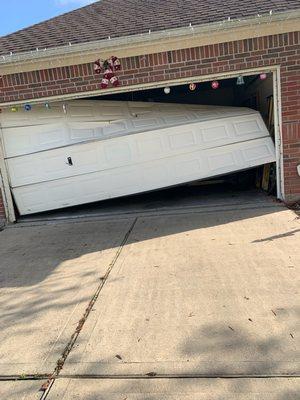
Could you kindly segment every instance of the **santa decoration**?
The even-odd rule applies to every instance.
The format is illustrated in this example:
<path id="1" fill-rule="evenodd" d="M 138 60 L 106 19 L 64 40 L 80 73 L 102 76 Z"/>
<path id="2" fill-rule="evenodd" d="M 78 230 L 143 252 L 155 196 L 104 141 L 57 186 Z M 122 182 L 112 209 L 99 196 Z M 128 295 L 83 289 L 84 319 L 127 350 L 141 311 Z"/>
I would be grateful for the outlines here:
<path id="1" fill-rule="evenodd" d="M 99 59 L 95 61 L 94 64 L 94 71 L 96 74 L 100 74 L 102 72 L 103 66 L 103 62 Z"/>
<path id="2" fill-rule="evenodd" d="M 110 83 L 115 87 L 117 87 L 119 84 L 119 79 L 115 76 L 114 76 L 110 79 Z"/>
<path id="3" fill-rule="evenodd" d="M 114 70 L 115 70 L 117 71 L 121 69 L 121 65 L 120 60 L 116 57 L 115 56 L 113 63 Z"/>
<path id="4" fill-rule="evenodd" d="M 121 64 L 119 59 L 115 56 L 112 56 L 108 59 L 104 60 L 104 61 L 99 59 L 94 62 L 94 73 L 99 74 L 103 73 L 103 76 L 101 81 L 100 86 L 102 89 L 106 89 L 109 85 L 110 83 L 113 87 L 117 87 L 119 84 L 119 80 L 117 76 L 116 78 L 115 71 L 119 71 L 121 68 Z"/>
<path id="5" fill-rule="evenodd" d="M 106 89 L 107 88 L 109 84 L 109 80 L 105 78 L 102 78 L 100 85 L 100 86 L 102 89 Z"/>

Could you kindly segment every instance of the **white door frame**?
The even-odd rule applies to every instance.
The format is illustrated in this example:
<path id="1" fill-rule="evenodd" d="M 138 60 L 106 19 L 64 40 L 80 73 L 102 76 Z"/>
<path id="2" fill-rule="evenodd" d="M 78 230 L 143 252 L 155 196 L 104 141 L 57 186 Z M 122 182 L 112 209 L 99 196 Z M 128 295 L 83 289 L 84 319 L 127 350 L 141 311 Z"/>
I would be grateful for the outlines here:
<path id="1" fill-rule="evenodd" d="M 22 105 L 29 101 L 32 104 L 40 104 L 46 102 L 63 101 L 72 100 L 105 95 L 144 90 L 156 88 L 161 88 L 167 86 L 175 86 L 195 82 L 195 83 L 232 78 L 236 77 L 240 75 L 247 76 L 257 74 L 264 72 L 268 73 L 272 73 L 273 81 L 274 120 L 276 159 L 277 195 L 277 199 L 284 200 L 284 186 L 283 163 L 282 133 L 281 106 L 280 68 L 280 66 L 276 65 L 271 67 L 255 68 L 251 69 L 237 70 L 231 72 L 190 77 L 135 85 L 128 87 L 109 88 L 104 91 L 97 90 L 78 94 L 70 94 L 30 100 L 4 103 L 0 104 L 0 107 L 9 107 L 15 105 Z M 1 179 L 0 186 L 2 192 L 7 221 L 11 223 L 16 221 L 16 217 L 13 202 L 12 196 L 9 184 L 9 176 L 8 171 L 4 157 L 3 134 L 0 124 L 0 165 Z"/>
<path id="2" fill-rule="evenodd" d="M 8 222 L 12 223 L 16 221 L 16 215 L 14 206 L 13 201 L 12 194 L 9 183 L 9 176 L 7 166 L 4 158 L 4 154 L 3 135 L 1 124 L 0 125 L 0 188 L 4 205 L 5 215 Z"/>
<path id="3" fill-rule="evenodd" d="M 273 91 L 274 113 L 274 131 L 275 139 L 276 161 L 276 165 L 277 199 L 284 201 L 285 197 L 284 184 L 284 176 L 283 153 L 283 149 L 282 126 L 281 90 L 280 71 L 280 67 L 276 65 L 276 69 L 273 70 Z"/>

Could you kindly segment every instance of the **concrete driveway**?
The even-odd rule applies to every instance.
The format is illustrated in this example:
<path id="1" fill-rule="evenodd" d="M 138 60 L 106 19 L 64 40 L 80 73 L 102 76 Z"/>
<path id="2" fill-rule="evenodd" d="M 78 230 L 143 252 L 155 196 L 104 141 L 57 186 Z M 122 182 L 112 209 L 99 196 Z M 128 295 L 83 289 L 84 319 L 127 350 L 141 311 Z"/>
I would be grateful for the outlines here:
<path id="1" fill-rule="evenodd" d="M 181 399 L 187 400 L 210 399 L 296 399 L 299 392 L 299 308 L 300 222 L 295 213 L 263 196 L 244 199 L 242 195 L 237 199 L 227 198 L 215 205 L 166 210 L 120 217 L 49 223 L 21 224 L 0 233 L 0 298 L 1 316 L 0 339 L 0 376 L 7 382 L 0 382 L 0 399 L 41 399 L 44 393 L 37 391 L 49 375 L 53 377 L 43 398 L 68 400 Z"/>

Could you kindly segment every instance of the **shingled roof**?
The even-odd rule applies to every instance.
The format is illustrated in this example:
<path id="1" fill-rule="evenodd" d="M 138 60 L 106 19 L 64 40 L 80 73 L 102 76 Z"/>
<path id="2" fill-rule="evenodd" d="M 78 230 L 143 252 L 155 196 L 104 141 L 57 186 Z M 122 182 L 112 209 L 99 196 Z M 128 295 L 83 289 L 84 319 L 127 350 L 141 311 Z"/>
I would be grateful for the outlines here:
<path id="1" fill-rule="evenodd" d="M 49 48 L 67 45 L 69 43 L 75 44 L 104 39 L 120 37 L 144 33 L 183 27 L 191 25 L 199 25 L 221 21 L 229 18 L 236 19 L 254 16 L 272 11 L 275 13 L 300 9 L 300 0 L 294 0 L 185 0 L 101 0 L 92 4 L 21 30 L 0 38 L 0 54 L 16 53 L 29 51 L 37 48 Z"/>

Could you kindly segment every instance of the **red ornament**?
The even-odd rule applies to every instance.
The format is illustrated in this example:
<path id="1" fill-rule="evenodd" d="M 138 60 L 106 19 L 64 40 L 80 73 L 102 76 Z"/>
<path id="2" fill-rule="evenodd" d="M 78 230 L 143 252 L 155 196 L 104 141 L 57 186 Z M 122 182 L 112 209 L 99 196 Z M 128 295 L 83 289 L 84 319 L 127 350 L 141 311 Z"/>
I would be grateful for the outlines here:
<path id="1" fill-rule="evenodd" d="M 102 71 L 103 66 L 103 62 L 100 60 L 96 60 L 94 64 L 94 71 L 96 74 L 100 74 Z"/>
<path id="2" fill-rule="evenodd" d="M 219 82 L 217 81 L 213 81 L 211 85 L 212 88 L 214 89 L 218 89 L 219 87 Z"/>
<path id="3" fill-rule="evenodd" d="M 107 88 L 109 84 L 109 80 L 105 78 L 103 78 L 100 85 L 102 89 L 106 89 Z"/>
<path id="4" fill-rule="evenodd" d="M 120 60 L 116 57 L 115 58 L 113 64 L 114 69 L 117 71 L 121 69 L 121 64 Z"/>
<path id="5" fill-rule="evenodd" d="M 260 77 L 260 80 L 265 80 L 267 78 L 267 74 L 265 73 L 261 73 L 259 77 Z"/>
<path id="6" fill-rule="evenodd" d="M 114 76 L 114 73 L 112 69 L 108 68 L 104 71 L 103 77 L 104 75 L 104 79 L 105 78 L 109 80 Z"/>
<path id="7" fill-rule="evenodd" d="M 119 86 L 119 79 L 115 76 L 114 76 L 110 79 L 110 83 L 115 87 Z"/>

